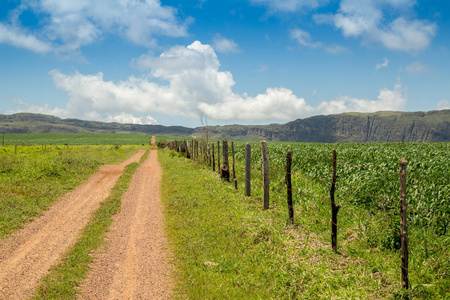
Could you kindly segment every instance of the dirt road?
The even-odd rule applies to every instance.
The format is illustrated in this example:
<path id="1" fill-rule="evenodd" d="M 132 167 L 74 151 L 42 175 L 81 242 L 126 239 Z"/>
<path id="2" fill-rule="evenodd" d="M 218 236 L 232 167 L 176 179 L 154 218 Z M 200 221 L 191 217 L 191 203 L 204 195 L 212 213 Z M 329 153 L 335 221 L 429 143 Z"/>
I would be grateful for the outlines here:
<path id="1" fill-rule="evenodd" d="M 79 289 L 81 293 L 80 299 L 167 299 L 170 295 L 171 280 L 169 275 L 170 269 L 167 263 L 169 256 L 164 230 L 162 207 L 159 196 L 159 190 L 161 174 L 161 169 L 157 160 L 157 150 L 152 150 L 149 157 L 136 172 L 130 184 L 128 191 L 122 198 L 121 212 L 115 216 L 113 224 L 107 238 L 107 245 L 94 256 L 94 263 L 84 283 Z"/>
<path id="2" fill-rule="evenodd" d="M 127 164 L 138 161 L 146 151 L 142 150 L 120 165 L 104 166 L 87 180 L 73 191 L 67 194 L 42 215 L 9 238 L 0 241 L 0 299 L 24 299 L 33 294 L 41 278 L 47 273 L 50 268 L 58 263 L 63 252 L 69 247 L 75 243 L 80 232 L 87 224 L 92 213 L 98 208 L 100 204 L 109 194 Z"/>

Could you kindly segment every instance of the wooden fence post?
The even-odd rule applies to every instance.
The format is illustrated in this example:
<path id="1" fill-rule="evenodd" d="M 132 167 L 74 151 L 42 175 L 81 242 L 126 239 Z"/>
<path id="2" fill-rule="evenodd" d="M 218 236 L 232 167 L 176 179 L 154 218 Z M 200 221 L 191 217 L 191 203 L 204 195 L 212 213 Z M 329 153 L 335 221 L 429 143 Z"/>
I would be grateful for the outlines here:
<path id="1" fill-rule="evenodd" d="M 399 165 L 400 192 L 400 200 L 401 218 L 400 222 L 401 232 L 401 258 L 402 266 L 401 264 L 402 272 L 402 288 L 409 289 L 408 263 L 408 248 L 407 229 L 406 196 L 406 162 L 405 158 L 401 158 Z"/>
<path id="2" fill-rule="evenodd" d="M 291 172 L 292 158 L 292 154 L 291 150 L 287 150 L 286 163 L 286 175 L 285 180 L 287 187 L 287 201 L 288 207 L 289 219 L 292 224 L 294 223 L 294 212 L 293 208 L 292 191 Z"/>
<path id="3" fill-rule="evenodd" d="M 335 200 L 335 185 L 337 177 L 336 173 L 337 171 L 336 149 L 333 149 L 333 167 L 332 182 L 330 192 L 330 196 L 332 215 L 332 225 L 331 223 L 332 230 L 331 234 L 332 244 L 332 248 L 335 253 L 337 253 L 337 216 L 340 206 L 336 205 Z"/>
<path id="4" fill-rule="evenodd" d="M 214 143 L 211 143 L 212 149 L 212 169 L 214 173 L 215 171 L 215 154 Z"/>
<path id="5" fill-rule="evenodd" d="M 195 140 L 194 144 L 195 146 L 195 160 L 199 160 L 199 147 L 198 140 Z"/>
<path id="6" fill-rule="evenodd" d="M 184 145 L 186 152 L 186 158 L 188 159 L 192 158 L 191 157 L 189 146 L 187 141 L 185 139 L 184 141 Z"/>
<path id="7" fill-rule="evenodd" d="M 222 143 L 223 149 L 223 164 L 221 168 L 221 178 L 222 178 L 228 181 L 230 180 L 230 172 L 228 156 L 228 143 L 227 139 L 224 139 Z"/>
<path id="8" fill-rule="evenodd" d="M 232 167 L 233 179 L 236 191 L 238 187 L 237 186 L 237 181 L 235 171 L 235 155 L 234 146 L 234 142 L 232 142 Z"/>
<path id="9" fill-rule="evenodd" d="M 245 196 L 251 196 L 251 174 L 250 170 L 251 166 L 251 146 L 247 141 L 245 148 Z"/>
<path id="10" fill-rule="evenodd" d="M 220 141 L 217 141 L 218 157 L 217 155 L 218 165 L 218 172 L 220 176 L 221 173 L 220 157 Z"/>
<path id="11" fill-rule="evenodd" d="M 262 141 L 261 142 L 262 164 L 263 174 L 263 185 L 264 199 L 263 208 L 268 210 L 269 206 L 269 192 L 270 188 L 269 175 L 269 168 L 268 151 L 267 144 L 265 140 L 264 140 Z"/>
<path id="12" fill-rule="evenodd" d="M 209 143 L 207 145 L 208 153 L 209 167 L 213 166 L 212 165 L 212 158 L 211 149 Z"/>

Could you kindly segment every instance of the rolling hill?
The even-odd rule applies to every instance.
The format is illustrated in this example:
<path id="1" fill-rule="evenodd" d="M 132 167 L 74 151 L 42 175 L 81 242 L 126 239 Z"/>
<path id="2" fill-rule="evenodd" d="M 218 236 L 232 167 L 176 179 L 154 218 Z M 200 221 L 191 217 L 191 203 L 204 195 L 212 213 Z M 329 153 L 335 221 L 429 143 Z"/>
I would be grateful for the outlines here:
<path id="1" fill-rule="evenodd" d="M 237 140 L 252 140 L 265 139 L 269 141 L 318 142 L 444 142 L 450 141 L 450 110 L 440 110 L 425 112 L 397 112 L 385 111 L 373 113 L 350 113 L 322 116 L 317 116 L 296 120 L 285 124 L 208 126 L 208 134 L 214 138 L 225 138 Z M 48 115 L 25 113 L 18 113 L 11 115 L 0 115 L 0 132 L 11 133 L 127 133 L 184 136 L 202 136 L 205 132 L 205 127 L 190 128 L 178 126 L 146 125 L 111 123 L 73 119 L 63 119 Z"/>

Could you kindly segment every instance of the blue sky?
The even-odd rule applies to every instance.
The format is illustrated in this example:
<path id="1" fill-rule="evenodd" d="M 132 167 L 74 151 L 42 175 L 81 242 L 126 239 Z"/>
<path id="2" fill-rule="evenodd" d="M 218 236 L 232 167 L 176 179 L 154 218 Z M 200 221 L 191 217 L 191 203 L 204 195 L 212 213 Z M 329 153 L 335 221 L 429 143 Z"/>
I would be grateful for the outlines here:
<path id="1" fill-rule="evenodd" d="M 66 118 L 145 124 L 200 126 L 202 121 L 210 124 L 253 124 L 282 123 L 315 115 L 354 111 L 369 112 L 384 110 L 407 111 L 425 111 L 450 108 L 450 1 L 380 0 L 200 0 L 168 1 L 146 0 L 0 0 L 0 113 L 30 112 L 50 114 Z"/>

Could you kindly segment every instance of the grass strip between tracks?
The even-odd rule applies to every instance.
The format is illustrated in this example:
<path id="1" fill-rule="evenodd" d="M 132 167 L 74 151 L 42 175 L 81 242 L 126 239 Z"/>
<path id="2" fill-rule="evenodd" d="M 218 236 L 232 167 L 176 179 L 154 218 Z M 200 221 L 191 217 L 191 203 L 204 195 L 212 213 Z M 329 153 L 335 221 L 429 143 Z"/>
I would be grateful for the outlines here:
<path id="1" fill-rule="evenodd" d="M 112 190 L 111 195 L 102 203 L 100 207 L 93 215 L 91 220 L 82 233 L 76 244 L 66 252 L 60 264 L 51 269 L 50 274 L 44 277 L 33 299 L 74 299 L 78 292 L 76 288 L 83 280 L 89 269 L 89 265 L 93 259 L 91 254 L 104 242 L 104 237 L 112 222 L 112 218 L 120 209 L 122 196 L 127 190 L 136 169 L 148 158 L 149 153 L 148 149 L 139 162 L 128 165 Z"/>

